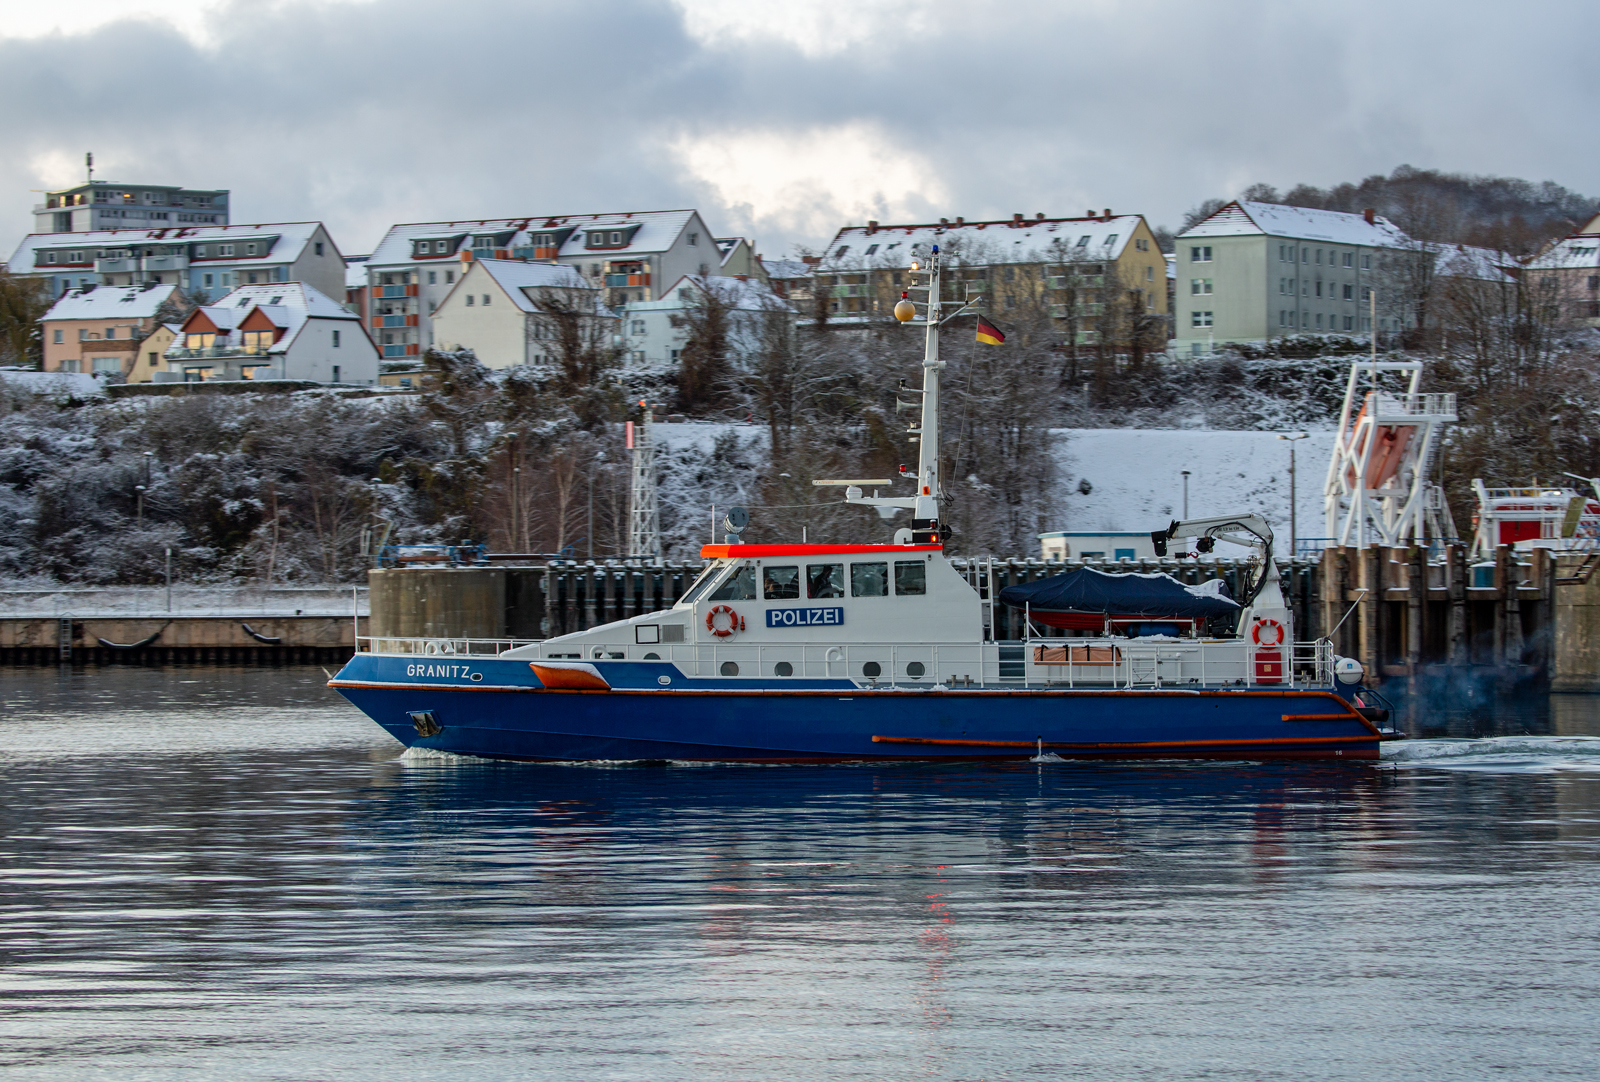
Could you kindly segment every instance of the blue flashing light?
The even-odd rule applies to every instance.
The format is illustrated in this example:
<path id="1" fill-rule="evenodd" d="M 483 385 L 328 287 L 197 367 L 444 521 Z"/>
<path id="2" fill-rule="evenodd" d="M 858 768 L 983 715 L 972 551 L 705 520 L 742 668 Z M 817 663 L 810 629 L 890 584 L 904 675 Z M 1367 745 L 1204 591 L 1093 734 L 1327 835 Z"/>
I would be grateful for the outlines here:
<path id="1" fill-rule="evenodd" d="M 937 253 L 941 250 L 937 244 L 933 244 L 931 249 L 933 253 Z"/>

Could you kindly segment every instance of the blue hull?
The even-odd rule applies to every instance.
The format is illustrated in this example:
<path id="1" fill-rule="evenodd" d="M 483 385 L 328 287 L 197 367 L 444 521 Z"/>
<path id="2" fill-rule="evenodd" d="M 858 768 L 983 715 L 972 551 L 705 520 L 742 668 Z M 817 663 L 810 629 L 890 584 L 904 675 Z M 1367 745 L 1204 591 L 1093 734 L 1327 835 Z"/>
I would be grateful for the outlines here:
<path id="1" fill-rule="evenodd" d="M 353 658 L 330 684 L 403 744 L 472 756 L 533 761 L 646 760 L 761 762 L 1028 758 L 1041 747 L 1064 757 L 1296 758 L 1376 759 L 1383 735 L 1333 689 L 1271 690 L 1233 688 L 1169 690 L 965 689 L 862 689 L 847 680 L 787 681 L 777 688 L 746 680 L 685 678 L 669 664 L 642 662 L 594 662 L 612 690 L 577 691 L 544 689 L 525 662 L 491 658 L 454 660 L 363 654 Z M 426 712 L 442 731 L 420 736 L 412 715 Z M 661 675 L 673 678 L 670 690 L 657 684 Z"/>

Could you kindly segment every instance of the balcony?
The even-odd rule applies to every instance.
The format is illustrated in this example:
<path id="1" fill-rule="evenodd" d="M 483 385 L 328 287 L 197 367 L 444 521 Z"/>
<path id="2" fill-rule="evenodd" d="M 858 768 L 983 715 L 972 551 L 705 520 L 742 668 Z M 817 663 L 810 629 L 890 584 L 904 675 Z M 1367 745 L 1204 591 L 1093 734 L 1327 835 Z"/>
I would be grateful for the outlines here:
<path id="1" fill-rule="evenodd" d="M 378 287 L 377 296 L 384 299 L 413 297 L 417 295 L 417 287 L 413 285 L 385 285 Z"/>
<path id="2" fill-rule="evenodd" d="M 1046 277 L 1046 287 L 1052 289 L 1085 288 L 1098 288 L 1104 285 L 1104 275 L 1086 275 L 1054 275 Z"/>
<path id="3" fill-rule="evenodd" d="M 605 285 L 610 288 L 649 287 L 651 280 L 650 273 L 628 274 L 612 274 L 604 275 Z"/>
<path id="4" fill-rule="evenodd" d="M 166 359 L 183 361 L 187 360 L 266 356 L 270 350 L 264 348 L 237 346 L 218 346 L 196 349 L 175 346 L 168 349 L 165 355 Z"/>
<path id="5" fill-rule="evenodd" d="M 1079 303 L 1075 306 L 1062 303 L 1050 304 L 1050 313 L 1053 318 L 1064 319 L 1074 315 L 1080 318 L 1099 316 L 1104 313 L 1104 304 L 1097 302 L 1092 303 Z"/>

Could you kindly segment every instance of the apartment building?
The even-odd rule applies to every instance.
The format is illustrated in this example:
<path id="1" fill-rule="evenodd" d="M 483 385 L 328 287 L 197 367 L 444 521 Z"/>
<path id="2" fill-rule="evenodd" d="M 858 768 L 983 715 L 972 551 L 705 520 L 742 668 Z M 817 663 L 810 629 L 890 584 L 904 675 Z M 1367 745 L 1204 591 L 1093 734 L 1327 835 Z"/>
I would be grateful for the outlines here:
<path id="1" fill-rule="evenodd" d="M 767 284 L 755 278 L 690 275 L 678 280 L 656 300 L 629 303 L 621 312 L 621 338 L 627 364 L 636 367 L 667 367 L 677 363 L 689 333 L 685 318 L 690 309 L 703 305 L 707 293 L 713 293 L 728 309 L 728 341 L 730 354 L 736 365 L 763 349 L 774 313 L 780 316 L 783 333 L 791 333 L 795 313 L 793 307 Z"/>
<path id="2" fill-rule="evenodd" d="M 694 209 L 404 224 L 392 227 L 368 259 L 368 323 L 386 358 L 414 357 L 436 343 L 432 317 L 472 260 L 480 258 L 554 263 L 570 266 L 612 307 L 656 298 L 663 285 L 689 274 L 723 275 L 726 261 L 742 266 L 738 244 L 724 252 Z"/>
<path id="3" fill-rule="evenodd" d="M 1558 306 L 1560 317 L 1600 328 L 1600 214 L 1569 235 L 1548 246 L 1526 265 L 1524 273 L 1536 296 L 1542 295 Z"/>
<path id="4" fill-rule="evenodd" d="M 550 363 L 557 359 L 559 332 L 555 319 L 538 305 L 550 298 L 587 311 L 579 333 L 591 337 L 598 335 L 602 345 L 610 348 L 616 328 L 616 315 L 600 302 L 600 293 L 572 267 L 520 260 L 474 259 L 466 264 L 459 279 L 433 314 L 433 330 L 438 348 L 455 350 L 469 347 L 488 368 L 503 369 L 525 364 Z"/>
<path id="5" fill-rule="evenodd" d="M 776 295 L 795 306 L 797 310 L 809 314 L 814 297 L 814 261 L 798 260 L 766 259 L 758 256 L 766 282 Z"/>
<path id="6" fill-rule="evenodd" d="M 150 366 L 147 353 L 162 354 L 171 337 L 151 339 L 163 329 L 158 318 L 164 305 L 182 300 L 176 285 L 153 285 L 129 287 L 91 287 L 72 290 L 60 297 L 40 320 L 43 342 L 43 371 L 80 372 L 111 376 L 120 375 L 135 381 Z"/>
<path id="7" fill-rule="evenodd" d="M 127 184 L 110 181 L 90 181 L 83 184 L 45 193 L 45 201 L 33 207 L 35 233 L 57 233 L 111 230 L 168 228 L 201 225 L 227 225 L 229 221 L 229 190 L 201 190 L 165 185 Z"/>
<path id="8" fill-rule="evenodd" d="M 1371 330 L 1367 290 L 1376 287 L 1387 260 L 1412 244 L 1396 226 L 1370 210 L 1357 214 L 1235 200 L 1176 237 L 1175 334 L 1177 353 L 1199 355 L 1223 343 L 1265 343 L 1275 337 L 1306 333 L 1364 334 Z M 1400 329 L 1399 317 L 1379 314 L 1379 332 Z"/>
<path id="9" fill-rule="evenodd" d="M 357 317 L 337 301 L 306 282 L 249 285 L 235 289 L 214 304 L 199 307 L 190 312 L 164 356 L 166 370 L 154 376 L 155 382 L 199 382 L 215 380 L 304 380 L 335 384 L 373 385 L 378 381 L 378 351 Z"/>
<path id="10" fill-rule="evenodd" d="M 99 285 L 177 285 L 193 299 L 211 299 L 244 285 L 304 281 L 328 296 L 344 296 L 345 260 L 320 222 L 93 231 L 62 234 L 33 234 L 23 238 L 7 265 L 13 275 L 49 279 L 53 293 Z"/>
<path id="11" fill-rule="evenodd" d="M 814 287 L 824 299 L 829 322 L 863 322 L 887 319 L 909 280 L 906 271 L 917 250 L 924 253 L 938 243 L 944 262 L 944 301 L 977 299 L 979 308 L 1000 317 L 1013 310 L 1042 305 L 1078 345 L 1098 343 L 1108 303 L 1151 316 L 1166 316 L 1167 300 L 1164 257 L 1142 214 L 1113 215 L 1109 209 L 1079 218 L 1026 218 L 1019 213 L 1008 220 L 968 222 L 963 218 L 919 225 L 882 225 L 876 222 L 841 229 L 813 270 Z"/>

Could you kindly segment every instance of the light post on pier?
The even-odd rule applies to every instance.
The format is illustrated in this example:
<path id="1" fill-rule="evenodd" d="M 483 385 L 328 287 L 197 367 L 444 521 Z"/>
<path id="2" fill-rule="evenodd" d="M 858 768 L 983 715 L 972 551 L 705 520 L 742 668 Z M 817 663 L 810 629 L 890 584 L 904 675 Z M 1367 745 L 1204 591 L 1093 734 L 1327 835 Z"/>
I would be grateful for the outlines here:
<path id="1" fill-rule="evenodd" d="M 1189 518 L 1189 479 L 1192 471 L 1186 470 L 1181 471 L 1183 482 L 1183 499 L 1182 504 L 1184 521 Z"/>
<path id="2" fill-rule="evenodd" d="M 1295 450 L 1295 443 L 1308 437 L 1309 433 L 1301 432 L 1294 434 L 1281 434 L 1276 438 L 1290 442 L 1290 459 L 1289 466 L 1290 488 L 1290 520 L 1291 540 L 1290 559 L 1293 560 L 1297 554 L 1296 479 Z"/>

